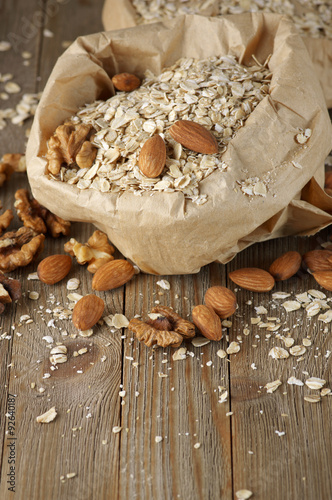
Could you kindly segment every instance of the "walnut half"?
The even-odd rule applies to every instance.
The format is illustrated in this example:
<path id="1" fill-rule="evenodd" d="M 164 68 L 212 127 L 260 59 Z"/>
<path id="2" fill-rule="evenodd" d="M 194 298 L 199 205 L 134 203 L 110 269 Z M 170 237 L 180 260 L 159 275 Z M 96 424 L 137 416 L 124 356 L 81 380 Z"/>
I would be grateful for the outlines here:
<path id="1" fill-rule="evenodd" d="M 27 265 L 36 257 L 41 253 L 43 249 L 45 236 L 42 234 L 37 234 L 31 229 L 24 227 L 22 227 L 18 230 L 5 233 L 0 239 L 0 271 L 6 273 L 10 272 L 19 267 L 23 267 Z"/>
<path id="2" fill-rule="evenodd" d="M 113 254 L 115 250 L 113 246 L 109 242 L 106 234 L 98 230 L 96 230 L 85 244 L 79 243 L 76 239 L 72 238 L 64 245 L 64 250 L 72 256 L 76 258 L 78 263 L 82 265 L 89 263 L 87 268 L 89 272 L 94 273 L 104 264 L 114 259 Z"/>
<path id="3" fill-rule="evenodd" d="M 48 172 L 53 175 L 58 175 L 63 164 L 70 166 L 77 166 L 80 168 L 90 168 L 96 158 L 97 150 L 88 139 L 92 131 L 91 125 L 85 124 L 79 124 L 75 125 L 69 122 L 62 125 L 58 126 L 54 134 L 48 141 L 48 150 L 46 156 L 48 162 L 47 167 Z"/>
<path id="4" fill-rule="evenodd" d="M 57 237 L 62 234 L 66 236 L 70 233 L 70 222 L 66 221 L 59 217 L 53 214 L 47 209 L 41 205 L 40 205 L 38 201 L 30 197 L 28 190 L 24 189 L 21 189 L 15 192 L 15 201 L 14 205 L 17 211 L 18 216 L 22 221 L 25 227 L 27 227 L 39 233 L 44 233 L 49 232 L 53 237 Z"/>
<path id="5" fill-rule="evenodd" d="M 149 347 L 156 344 L 162 347 L 179 347 L 184 339 L 188 339 L 195 336 L 195 326 L 190 322 L 184 319 L 169 307 L 165 306 L 155 306 L 152 310 L 153 319 L 150 319 L 146 322 L 133 318 L 129 323 L 128 328 L 135 333 L 139 341 L 142 341 Z"/>

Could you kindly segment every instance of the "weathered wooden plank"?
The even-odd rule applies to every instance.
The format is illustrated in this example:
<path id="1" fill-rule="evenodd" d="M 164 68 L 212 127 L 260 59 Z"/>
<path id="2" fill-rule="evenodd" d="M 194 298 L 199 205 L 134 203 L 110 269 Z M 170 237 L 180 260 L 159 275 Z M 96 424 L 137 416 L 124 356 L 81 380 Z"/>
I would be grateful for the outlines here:
<path id="1" fill-rule="evenodd" d="M 10 73 L 13 81 L 21 87 L 22 91 L 18 94 L 7 94 L 10 99 L 1 101 L 1 109 L 15 107 L 24 92 L 34 92 L 37 60 L 33 58 L 28 60 L 21 57 L 24 51 L 34 54 L 38 47 L 38 37 L 29 37 L 28 33 L 24 31 L 24 20 L 28 20 L 30 13 L 37 9 L 37 1 L 28 3 L 22 0 L 16 2 L 15 9 L 12 2 L 3 0 L 0 4 L 0 40 L 12 43 L 12 49 L 0 53 L 0 74 L 4 75 Z M 3 417 L 6 412 L 10 369 L 12 340 L 1 340 L 0 345 L 0 378 L 2 385 L 2 390 L 0 396 L 0 412 Z M 25 137 L 23 128 L 13 125 L 8 118 L 6 128 L 0 132 L 0 159 L 4 153 L 12 152 L 20 152 L 24 150 Z M 16 317 L 17 305 L 7 306 L 6 316 L 0 319 L 0 334 L 7 332 L 9 336 L 13 333 L 10 328 Z M 13 202 L 13 189 L 8 183 L 0 187 L 0 200 L 4 208 L 9 208 Z M 1 452 L 4 445 L 4 436 L 6 420 L 2 417 L 0 421 L 0 446 Z M 0 83 L 0 92 L 5 92 L 5 83 Z M 18 178 L 24 182 L 25 174 L 17 174 Z M 0 459 L 0 468 L 2 463 L 2 452 Z"/>
<path id="2" fill-rule="evenodd" d="M 218 385 L 228 387 L 228 362 L 217 357 L 216 352 L 221 346 L 214 342 L 197 349 L 187 342 L 188 354 L 186 360 L 176 361 L 172 360 L 173 349 L 149 349 L 142 345 L 128 331 L 124 344 L 123 388 L 126 392 L 121 417 L 120 482 L 120 498 L 170 499 L 175 498 L 232 498 L 231 477 L 230 421 L 226 414 L 229 408 L 228 403 L 218 404 Z M 211 278 L 209 266 L 205 268 L 196 276 L 166 277 L 170 284 L 170 291 L 161 290 L 156 283 L 161 277 L 139 275 L 126 286 L 125 312 L 128 318 L 140 313 L 144 318 L 158 300 L 163 305 L 171 306 L 184 317 L 190 317 L 193 304 L 202 302 L 204 294 L 211 281 L 221 283 L 220 266 L 211 266 Z M 157 436 L 162 436 L 162 442 L 154 442 Z M 193 446 L 200 442 L 199 449 Z"/>
<path id="3" fill-rule="evenodd" d="M 230 386 L 232 418 L 232 443 L 234 492 L 243 488 L 251 490 L 257 499 L 272 498 L 276 500 L 287 498 L 322 499 L 330 497 L 332 476 L 330 468 L 326 466 L 331 456 L 332 448 L 327 436 L 331 435 L 331 421 L 328 416 L 331 412 L 332 397 L 325 396 L 320 403 L 314 404 L 304 401 L 304 395 L 319 393 L 308 388 L 288 384 L 287 380 L 292 376 L 303 381 L 312 376 L 324 378 L 330 387 L 331 358 L 324 357 L 332 349 L 331 327 L 318 321 L 317 316 L 307 319 L 304 309 L 286 313 L 281 305 L 282 301 L 271 301 L 272 292 L 261 294 L 239 289 L 237 293 L 240 312 L 235 316 L 231 339 L 240 333 L 243 342 L 239 353 L 230 357 Z M 229 270 L 251 266 L 268 268 L 273 259 L 288 250 L 298 250 L 302 253 L 318 245 L 315 237 L 309 239 L 292 238 L 256 245 L 241 254 L 227 266 Z M 268 354 L 273 345 L 286 346 L 276 335 L 288 335 L 287 328 L 297 344 L 301 344 L 305 337 L 311 338 L 312 346 L 308 347 L 303 360 L 292 356 L 288 359 L 274 360 Z M 299 275 L 283 283 L 279 282 L 274 289 L 289 292 L 294 299 L 296 293 L 302 293 L 312 288 L 321 289 L 312 277 L 301 271 Z M 257 317 L 254 307 L 263 305 L 268 311 L 268 315 L 261 315 L 263 322 L 267 316 L 280 318 L 281 328 L 274 333 L 250 324 L 250 317 Z M 283 384 L 274 392 L 268 395 L 264 386 L 268 383 L 279 379 Z M 327 230 L 318 236 L 321 241 L 327 238 Z M 248 325 L 249 336 L 243 336 L 243 328 Z M 328 333 L 322 333 L 326 326 Z M 236 288 L 233 283 L 230 288 Z"/>
<path id="4" fill-rule="evenodd" d="M 12 323 L 18 325 L 21 314 L 28 314 L 34 319 L 33 323 L 15 327 L 20 336 L 14 334 L 12 344 L 12 358 L 3 356 L 1 367 L 5 367 L 11 362 L 9 392 L 17 395 L 15 403 L 16 429 L 16 498 L 109 498 L 110 486 L 116 496 L 118 469 L 118 435 L 112 433 L 112 427 L 119 424 L 120 408 L 118 394 L 118 389 L 121 379 L 121 340 L 110 336 L 107 325 L 98 327 L 92 338 L 71 337 L 77 333 L 70 321 L 55 321 L 55 329 L 50 322 L 53 315 L 45 311 L 54 309 L 57 302 L 63 305 L 67 303 L 65 282 L 49 287 L 39 282 L 26 280 L 27 274 L 35 270 L 37 264 L 32 264 L 23 270 L 14 272 L 13 276 L 21 278 L 25 297 L 4 319 L 5 327 L 9 329 Z M 77 35 L 100 29 L 100 13 L 102 2 L 48 2 L 47 7 L 56 7 L 54 14 L 44 6 L 43 22 L 47 20 L 47 27 L 56 35 L 52 38 L 44 37 L 40 50 L 40 88 L 42 88 L 57 57 L 63 50 L 61 40 L 71 40 Z M 68 362 L 60 366 L 54 371 L 50 370 L 49 349 L 42 338 L 51 334 L 55 342 L 63 342 L 68 348 Z M 91 292 L 91 276 L 84 267 L 75 264 L 69 277 L 79 277 L 81 285 L 77 291 L 83 295 Z M 123 289 L 109 294 L 100 294 L 107 303 L 105 314 L 123 311 Z M 50 424 L 36 424 L 36 416 L 55 405 L 58 412 L 56 420 Z M 69 238 L 61 238 L 55 242 L 48 238 L 43 256 L 55 253 L 63 253 L 63 244 Z M 0 488 L 0 498 L 7 498 L 8 493 L 6 481 L 8 454 L 10 450 L 5 448 L 3 453 L 4 463 Z M 85 242 L 93 230 L 92 226 L 75 224 L 71 235 Z M 17 177 L 7 185 L 7 201 L 12 202 L 15 189 L 28 186 L 25 180 Z M 35 85 L 36 79 L 31 69 L 38 70 L 37 47 L 28 74 L 23 78 Z M 37 302 L 27 299 L 28 289 L 40 292 L 40 297 Z M 19 141 L 14 139 L 13 143 L 7 143 L 5 152 L 18 150 Z M 88 353 L 74 358 L 72 353 L 83 347 L 88 347 Z M 77 476 L 68 480 L 66 473 L 75 472 Z M 70 335 L 63 337 L 60 328 L 65 328 Z M 51 378 L 43 378 L 44 373 L 51 373 Z M 33 390 L 30 386 L 31 382 L 37 384 Z M 24 15 L 25 11 L 20 8 L 19 15 Z M 61 474 L 66 477 L 60 482 Z M 4 381 L 7 373 L 2 373 Z"/>

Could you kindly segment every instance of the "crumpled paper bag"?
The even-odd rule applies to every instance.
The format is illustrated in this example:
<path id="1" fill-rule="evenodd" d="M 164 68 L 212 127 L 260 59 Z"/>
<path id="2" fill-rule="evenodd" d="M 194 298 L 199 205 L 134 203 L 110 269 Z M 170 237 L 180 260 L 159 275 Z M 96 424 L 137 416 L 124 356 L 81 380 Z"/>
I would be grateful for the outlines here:
<path id="1" fill-rule="evenodd" d="M 332 108 L 332 40 L 327 38 L 314 38 L 310 36 L 304 36 L 303 39 L 314 65 L 316 75 L 321 83 L 326 101 L 327 107 Z M 102 13 L 102 20 L 105 30 L 111 30 L 132 27 L 136 25 L 136 11 L 132 4 L 131 0 L 105 0 Z M 219 14 L 219 5 L 223 0 L 217 0 L 211 4 L 199 14 L 209 16 L 214 16 Z M 310 13 L 310 9 L 308 6 L 301 4 L 296 0 L 289 0 L 295 7 L 295 14 Z"/>
<path id="2" fill-rule="evenodd" d="M 332 199 L 323 192 L 324 161 L 332 145 L 331 125 L 321 88 L 302 40 L 289 20 L 274 14 L 245 14 L 221 19 L 196 16 L 183 16 L 171 21 L 110 32 L 104 32 L 78 38 L 58 60 L 46 86 L 35 116 L 27 148 L 28 175 L 33 194 L 39 202 L 64 219 L 92 222 L 101 230 L 106 232 L 114 245 L 145 272 L 157 274 L 175 274 L 196 273 L 203 266 L 213 261 L 226 263 L 239 251 L 255 242 L 292 234 L 311 234 L 332 222 Z M 208 195 L 208 202 L 198 207 L 179 192 L 147 194 L 136 196 L 131 193 L 101 193 L 92 189 L 80 190 L 75 186 L 50 179 L 45 173 L 47 142 L 59 124 L 77 112 L 78 108 L 99 98 L 106 98 L 115 92 L 110 77 L 119 72 L 127 71 L 142 77 L 146 69 L 158 73 L 181 57 L 203 58 L 231 53 L 245 64 L 252 64 L 252 53 L 262 62 L 272 53 L 269 66 L 273 74 L 270 94 L 261 101 L 229 144 L 222 159 L 230 166 L 226 172 L 215 171 L 200 183 L 200 193 Z M 248 196 L 242 192 L 237 182 L 252 178 L 268 179 L 266 196 Z M 312 134 L 307 144 L 301 147 L 294 139 L 299 129 L 311 128 Z"/>

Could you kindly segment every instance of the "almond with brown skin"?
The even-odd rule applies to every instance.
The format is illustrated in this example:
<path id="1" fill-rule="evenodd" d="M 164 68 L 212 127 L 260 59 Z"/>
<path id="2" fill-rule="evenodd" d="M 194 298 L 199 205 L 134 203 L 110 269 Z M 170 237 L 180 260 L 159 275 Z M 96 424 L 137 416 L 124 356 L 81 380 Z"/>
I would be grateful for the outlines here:
<path id="1" fill-rule="evenodd" d="M 203 336 L 211 340 L 218 341 L 222 338 L 222 330 L 220 318 L 218 316 L 213 310 L 205 305 L 196 305 L 192 311 L 192 318 L 195 325 L 200 331 Z"/>
<path id="2" fill-rule="evenodd" d="M 98 322 L 102 315 L 104 311 L 104 301 L 99 297 L 93 294 L 90 294 L 83 297 L 78 301 L 74 307 L 73 312 L 72 319 L 74 326 L 78 329 L 83 331 L 88 330 L 94 326 Z"/>
<path id="3" fill-rule="evenodd" d="M 300 253 L 296 251 L 290 251 L 285 253 L 278 258 L 273 261 L 269 269 L 269 273 L 273 276 L 276 281 L 281 281 L 286 280 L 295 275 L 301 266 L 302 258 Z"/>
<path id="4" fill-rule="evenodd" d="M 214 135 L 204 127 L 198 123 L 187 120 L 178 120 L 170 127 L 169 132 L 173 139 L 185 147 L 198 153 L 207 154 L 213 154 L 218 153 L 218 144 Z"/>
<path id="5" fill-rule="evenodd" d="M 65 278 L 68 274 L 71 268 L 72 264 L 72 260 L 70 256 L 66 255 L 59 254 L 55 254 L 44 259 L 40 262 L 37 268 L 37 273 L 40 280 L 41 281 L 47 284 L 54 284 L 60 281 Z"/>
<path id="6" fill-rule="evenodd" d="M 311 272 L 332 271 L 332 262 L 328 260 L 332 258 L 332 252 L 328 250 L 312 250 L 303 255 L 303 261 L 307 268 L 309 268 Z"/>
<path id="7" fill-rule="evenodd" d="M 141 83 L 140 79 L 136 76 L 132 74 L 124 72 L 125 73 L 120 73 L 113 76 L 112 78 L 112 82 L 114 86 L 117 90 L 129 92 L 134 90 L 138 88 L 141 84 Z"/>
<path id="8" fill-rule="evenodd" d="M 213 286 L 208 289 L 205 294 L 204 301 L 207 306 L 215 311 L 220 318 L 224 319 L 230 316 L 235 312 L 237 304 L 236 297 L 234 293 L 226 287 L 220 286 Z"/>
<path id="9" fill-rule="evenodd" d="M 318 271 L 313 273 L 313 276 L 317 282 L 320 286 L 327 290 L 332 291 L 332 271 Z"/>
<path id="10" fill-rule="evenodd" d="M 92 282 L 92 287 L 94 290 L 103 291 L 109 290 L 120 287 L 126 283 L 131 279 L 134 274 L 134 269 L 133 265 L 129 262 L 123 259 L 116 259 L 105 264 L 98 269 L 94 275 Z"/>
<path id="11" fill-rule="evenodd" d="M 159 134 L 149 138 L 144 144 L 139 155 L 138 163 L 141 171 L 144 175 L 150 178 L 155 178 L 159 176 L 163 170 L 166 160 L 166 148 L 165 143 Z"/>
<path id="12" fill-rule="evenodd" d="M 275 281 L 272 275 L 266 271 L 262 269 L 258 268 L 243 268 L 236 270 L 229 273 L 229 278 L 236 284 L 242 288 L 252 291 L 261 292 L 265 292 L 269 291 L 274 287 Z"/>

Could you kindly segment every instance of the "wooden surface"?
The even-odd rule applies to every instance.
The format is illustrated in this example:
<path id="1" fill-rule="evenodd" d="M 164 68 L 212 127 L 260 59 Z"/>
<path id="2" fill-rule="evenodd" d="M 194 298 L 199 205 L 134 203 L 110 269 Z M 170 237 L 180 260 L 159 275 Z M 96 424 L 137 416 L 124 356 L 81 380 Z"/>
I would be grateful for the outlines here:
<path id="1" fill-rule="evenodd" d="M 256 500 L 325 500 L 332 497 L 332 418 L 332 396 L 325 396 L 317 405 L 304 401 L 304 395 L 318 392 L 286 383 L 292 375 L 304 381 L 310 376 L 325 378 L 330 388 L 332 356 L 326 357 L 327 351 L 332 351 L 331 326 L 306 317 L 304 311 L 285 313 L 279 303 L 271 300 L 271 293 L 259 294 L 241 290 L 236 291 L 239 307 L 222 341 L 197 348 L 188 343 L 188 357 L 182 361 L 173 361 L 171 349 L 150 350 L 137 342 L 128 330 L 113 332 L 105 325 L 95 327 L 95 334 L 89 338 L 75 337 L 76 332 L 70 320 L 56 320 L 54 328 L 48 323 L 53 316 L 46 311 L 67 303 L 65 281 L 51 287 L 27 279 L 27 274 L 36 271 L 37 262 L 11 274 L 21 280 L 24 294 L 19 303 L 7 308 L 0 320 L 0 335 L 7 331 L 11 338 L 0 340 L 0 377 L 2 388 L 0 395 L 1 499 L 43 500 L 170 499 L 235 499 L 237 490 L 249 489 Z M 12 72 L 23 93 L 42 90 L 57 58 L 63 51 L 62 41 L 74 40 L 76 36 L 101 30 L 101 0 L 51 0 L 0 0 L 0 40 L 5 40 L 11 34 L 17 45 L 7 52 L 0 52 L 0 73 Z M 296 249 L 303 253 L 329 238 L 329 230 L 310 238 L 292 238 L 255 245 L 243 252 L 227 266 L 212 264 L 193 276 L 164 276 L 170 282 L 170 291 L 163 290 L 157 285 L 158 277 L 139 274 L 125 286 L 114 291 L 98 294 L 106 301 L 106 314 L 124 313 L 128 318 L 149 312 L 156 302 L 171 306 L 185 317 L 189 316 L 194 305 L 201 303 L 208 286 L 222 284 L 237 289 L 227 278 L 228 271 L 246 266 L 268 267 L 272 260 L 287 250 Z M 267 354 L 273 345 L 282 345 L 275 334 L 251 325 L 250 318 L 257 316 L 254 307 L 262 305 L 268 309 L 268 315 L 281 318 L 282 328 L 290 328 L 297 343 L 310 336 L 312 342 L 302 362 L 293 357 L 280 361 L 271 359 Z M 24 151 L 25 129 L 32 124 L 28 123 L 22 128 L 10 125 L 0 133 L 0 154 Z M 55 342 L 64 342 L 69 352 L 68 362 L 51 371 L 45 335 L 51 335 Z M 285 283 L 279 283 L 276 288 L 294 294 L 318 287 L 310 275 L 302 273 Z M 0 189 L 0 198 L 5 208 L 13 206 L 15 189 L 28 186 L 25 174 L 18 174 Z M 84 267 L 74 265 L 69 277 L 80 277 L 81 285 L 77 292 L 83 295 L 91 292 L 91 277 Z M 15 493 L 8 491 L 9 453 L 13 436 L 15 443 Z M 222 359 L 217 356 L 217 350 L 227 348 L 227 338 L 241 341 L 241 351 Z M 43 256 L 63 252 L 63 245 L 69 238 L 48 239 Z M 15 395 L 15 436 L 8 435 L 8 397 Z M 85 242 L 93 230 L 91 225 L 73 224 L 71 235 Z M 36 422 L 36 417 L 54 405 L 59 415 L 53 423 L 41 425 Z M 273 394 L 266 394 L 265 384 L 278 379 L 283 383 Z M 16 105 L 19 96 L 14 94 L 9 101 L 0 102 L 1 108 Z M 30 66 L 23 66 L 22 51 L 31 51 Z M 72 352 L 86 346 L 89 352 L 79 357 L 72 357 Z M 38 301 L 29 300 L 28 293 L 31 289 L 41 293 Z M 20 317 L 29 313 L 34 323 L 20 324 Z M 218 403 L 219 395 L 228 390 L 227 402 Z M 60 476 L 74 472 L 75 477 L 60 481 Z M 52 31 L 53 38 L 43 36 L 44 27 Z M 113 426 L 123 427 L 120 433 L 112 433 Z M 125 398 L 119 398 L 119 390 L 126 390 Z M 61 335 L 63 328 L 70 334 L 66 338 Z M 51 373 L 51 378 L 43 379 L 44 373 Z M 248 324 L 249 336 L 242 333 Z M 155 442 L 156 435 L 163 438 L 161 442 Z M 11 227 L 19 227 L 17 219 Z"/>

